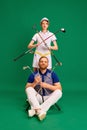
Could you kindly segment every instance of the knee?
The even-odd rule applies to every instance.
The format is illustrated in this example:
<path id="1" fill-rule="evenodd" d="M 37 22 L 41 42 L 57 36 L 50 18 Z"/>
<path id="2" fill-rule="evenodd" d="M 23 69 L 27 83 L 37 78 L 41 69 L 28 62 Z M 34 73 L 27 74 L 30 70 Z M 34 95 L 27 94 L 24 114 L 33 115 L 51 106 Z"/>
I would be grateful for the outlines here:
<path id="1" fill-rule="evenodd" d="M 26 94 L 31 94 L 35 92 L 34 88 L 30 87 L 29 87 L 25 89 Z"/>
<path id="2" fill-rule="evenodd" d="M 62 97 L 62 91 L 58 89 L 57 88 L 54 92 L 57 97 L 60 98 Z"/>

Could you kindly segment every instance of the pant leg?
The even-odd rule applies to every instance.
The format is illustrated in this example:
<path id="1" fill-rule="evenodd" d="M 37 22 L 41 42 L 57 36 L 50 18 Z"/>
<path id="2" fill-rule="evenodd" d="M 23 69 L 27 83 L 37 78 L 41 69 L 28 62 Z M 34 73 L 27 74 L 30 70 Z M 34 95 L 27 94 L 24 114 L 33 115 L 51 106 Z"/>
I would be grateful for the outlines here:
<path id="1" fill-rule="evenodd" d="M 41 109 L 46 112 L 47 112 L 51 106 L 55 104 L 62 96 L 62 91 L 57 89 L 58 90 L 56 90 L 51 94 L 47 97 L 49 98 L 45 100 L 43 104 L 42 102 Z M 45 99 L 45 98 L 44 97 L 44 99 Z"/>
<path id="2" fill-rule="evenodd" d="M 28 87 L 27 89 L 26 87 L 26 91 L 25 89 L 27 96 L 28 100 L 31 106 L 31 108 L 36 109 L 42 108 L 40 106 L 41 99 L 42 100 L 40 95 L 36 92 L 34 88 L 30 87 Z"/>

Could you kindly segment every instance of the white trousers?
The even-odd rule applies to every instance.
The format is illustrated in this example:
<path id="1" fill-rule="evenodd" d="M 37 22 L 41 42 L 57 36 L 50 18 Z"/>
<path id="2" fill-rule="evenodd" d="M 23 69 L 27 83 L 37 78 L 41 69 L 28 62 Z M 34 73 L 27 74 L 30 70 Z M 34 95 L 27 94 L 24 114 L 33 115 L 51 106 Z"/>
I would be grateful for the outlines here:
<path id="1" fill-rule="evenodd" d="M 44 100 L 44 103 L 42 100 L 42 96 L 36 92 L 34 88 L 30 87 L 28 87 L 27 89 L 26 87 L 26 91 L 25 89 L 27 96 L 28 100 L 31 106 L 31 109 L 39 109 L 39 108 L 43 111 L 47 112 L 51 106 L 55 104 L 62 96 L 62 91 L 58 89 L 54 91 L 48 96 L 43 96 Z"/>

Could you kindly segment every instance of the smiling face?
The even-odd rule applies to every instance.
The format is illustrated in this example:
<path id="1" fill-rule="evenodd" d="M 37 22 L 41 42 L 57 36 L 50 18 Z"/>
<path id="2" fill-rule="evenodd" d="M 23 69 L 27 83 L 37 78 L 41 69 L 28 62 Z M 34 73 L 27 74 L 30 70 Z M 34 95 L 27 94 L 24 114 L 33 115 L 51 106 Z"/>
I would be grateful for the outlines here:
<path id="1" fill-rule="evenodd" d="M 41 23 L 42 30 L 47 30 L 49 25 L 49 22 L 45 20 L 44 19 Z"/>
<path id="2" fill-rule="evenodd" d="M 48 65 L 48 59 L 45 57 L 41 57 L 39 61 L 39 66 L 41 70 L 43 70 L 47 69 Z"/>

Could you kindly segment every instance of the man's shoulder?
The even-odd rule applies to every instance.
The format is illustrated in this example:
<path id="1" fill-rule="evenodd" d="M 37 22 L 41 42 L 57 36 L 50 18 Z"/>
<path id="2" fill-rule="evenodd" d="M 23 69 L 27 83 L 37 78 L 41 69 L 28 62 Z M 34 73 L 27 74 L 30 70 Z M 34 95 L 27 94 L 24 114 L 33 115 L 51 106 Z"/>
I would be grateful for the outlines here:
<path id="1" fill-rule="evenodd" d="M 39 71 L 35 71 L 31 73 L 30 76 L 35 76 L 38 72 Z"/>
<path id="2" fill-rule="evenodd" d="M 56 73 L 54 71 L 50 70 L 49 69 L 49 73 L 51 73 L 52 78 L 58 77 Z"/>
<path id="3" fill-rule="evenodd" d="M 38 70 L 37 70 L 33 72 L 34 75 L 38 74 Z"/>
<path id="4" fill-rule="evenodd" d="M 56 75 L 56 73 L 54 71 L 47 69 L 47 73 L 51 73 L 51 75 Z"/>
<path id="5" fill-rule="evenodd" d="M 47 70 L 48 74 L 47 72 L 47 76 L 51 76 L 53 81 L 53 83 L 55 83 L 59 82 L 59 78 L 57 74 L 53 71 L 51 70 Z"/>
<path id="6" fill-rule="evenodd" d="M 49 69 L 47 69 L 47 72 L 49 73 L 53 72 Z"/>

